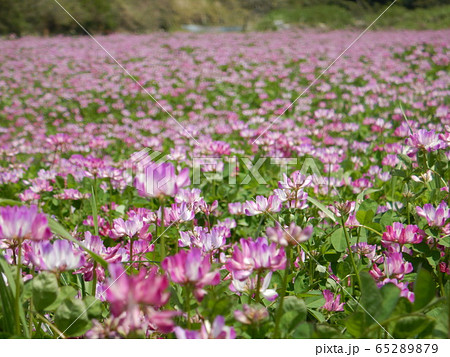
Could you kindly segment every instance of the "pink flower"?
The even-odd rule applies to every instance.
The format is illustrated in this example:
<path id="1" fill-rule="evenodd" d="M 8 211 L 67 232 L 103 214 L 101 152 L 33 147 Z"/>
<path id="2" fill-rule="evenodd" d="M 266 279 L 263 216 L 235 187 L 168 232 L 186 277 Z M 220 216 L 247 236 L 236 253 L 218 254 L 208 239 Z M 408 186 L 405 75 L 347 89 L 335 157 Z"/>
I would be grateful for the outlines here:
<path id="1" fill-rule="evenodd" d="M 33 205 L 29 207 L 24 206 L 20 207 L 16 206 L 11 207 L 11 206 L 0 207 L 0 240 L 5 240 L 8 244 L 13 246 L 24 239 L 28 239 L 36 241 L 50 239 L 52 234 L 49 228 L 45 214 L 39 213 L 38 212 L 37 206 Z"/>
<path id="2" fill-rule="evenodd" d="M 243 304 L 243 310 L 235 310 L 234 312 L 234 316 L 236 320 L 244 324 L 245 324 L 249 325 L 263 320 L 268 317 L 269 313 L 265 307 L 258 308 L 245 304 Z"/>
<path id="3" fill-rule="evenodd" d="M 353 212 L 354 212 L 356 204 L 354 201 L 350 201 L 340 202 L 334 201 L 334 206 L 330 206 L 330 209 L 337 217 L 346 216 Z"/>
<path id="4" fill-rule="evenodd" d="M 420 243 L 422 240 L 422 234 L 419 228 L 415 225 L 407 225 L 406 227 L 402 224 L 398 222 L 394 222 L 392 226 L 386 226 L 386 231 L 382 237 L 383 241 L 391 243 L 398 243 L 402 245 L 407 243 L 416 244 Z"/>
<path id="5" fill-rule="evenodd" d="M 234 247 L 232 257 L 226 262 L 226 267 L 232 274 L 234 279 L 240 280 L 244 280 L 251 275 L 253 271 L 262 270 L 270 270 L 272 271 L 285 269 L 286 263 L 286 255 L 283 248 L 278 248 L 276 243 L 268 244 L 267 239 L 261 237 L 254 241 L 250 238 L 240 240 L 241 245 L 241 249 L 237 246 Z"/>
<path id="6" fill-rule="evenodd" d="M 26 189 L 24 192 L 19 194 L 19 199 L 25 202 L 32 201 L 30 202 L 39 200 L 41 196 L 38 194 L 29 189 Z"/>
<path id="7" fill-rule="evenodd" d="M 79 200 L 83 199 L 91 197 L 90 196 L 90 194 L 88 193 L 83 194 L 79 191 L 76 189 L 64 189 L 63 192 L 64 193 L 56 194 L 54 197 L 58 199 L 67 200 Z"/>
<path id="8" fill-rule="evenodd" d="M 233 327 L 229 327 L 225 325 L 225 321 L 224 317 L 219 315 L 215 319 L 212 325 L 206 320 L 202 325 L 200 331 L 192 331 L 183 329 L 180 327 L 175 327 L 174 331 L 178 339 L 233 339 L 236 337 L 236 333 Z"/>
<path id="9" fill-rule="evenodd" d="M 151 240 L 152 236 L 148 231 L 149 227 L 149 224 L 145 224 L 143 220 L 139 216 L 135 216 L 125 221 L 122 218 L 114 219 L 113 224 L 113 229 L 111 229 L 110 234 L 111 238 L 116 239 L 121 237 L 126 236 L 130 238 L 138 237 L 145 240 Z"/>
<path id="10" fill-rule="evenodd" d="M 450 218 L 450 211 L 448 206 L 446 202 L 442 201 L 437 208 L 430 204 L 425 204 L 423 208 L 417 206 L 416 209 L 418 215 L 422 217 L 426 218 L 427 222 L 430 227 L 440 227 L 444 226 L 447 219 Z"/>
<path id="11" fill-rule="evenodd" d="M 52 244 L 47 241 L 33 242 L 31 245 L 29 255 L 31 260 L 35 266 L 42 270 L 57 272 L 76 269 L 83 265 L 85 261 L 82 251 L 75 249 L 72 243 L 66 240 L 57 240 Z"/>
<path id="12" fill-rule="evenodd" d="M 412 264 L 409 262 L 405 262 L 403 259 L 402 253 L 390 253 L 386 258 L 384 262 L 384 273 L 390 278 L 403 279 L 404 275 L 412 272 L 413 268 Z"/>
<path id="13" fill-rule="evenodd" d="M 292 222 L 289 227 L 282 228 L 278 225 L 275 227 L 270 227 L 266 229 L 266 233 L 268 238 L 272 241 L 277 243 L 282 246 L 293 245 L 297 245 L 301 243 L 305 242 L 311 238 L 313 231 L 313 226 L 308 226 L 303 229 Z"/>
<path id="14" fill-rule="evenodd" d="M 129 276 L 125 272 L 121 264 L 111 264 L 109 267 L 111 277 L 106 292 L 106 298 L 110 303 L 111 313 L 115 316 L 119 316 L 122 312 L 126 312 L 135 316 L 139 315 L 140 305 L 148 305 L 158 307 L 165 305 L 169 299 L 169 292 L 166 291 L 169 285 L 168 278 L 157 273 L 158 268 L 154 266 L 147 271 L 146 269 L 141 269 L 138 275 Z"/>
<path id="15" fill-rule="evenodd" d="M 251 201 L 246 201 L 243 205 L 244 213 L 248 216 L 252 216 L 257 215 L 262 213 L 275 212 L 279 212 L 282 206 L 282 202 L 277 195 L 271 195 L 268 199 L 263 196 L 257 196 L 255 201 L 249 200 Z"/>
<path id="16" fill-rule="evenodd" d="M 303 175 L 300 171 L 294 171 L 288 178 L 286 174 L 283 174 L 283 180 L 278 182 L 278 188 L 283 189 L 297 191 L 304 188 L 308 186 L 312 183 L 312 176 L 307 176 Z"/>
<path id="17" fill-rule="evenodd" d="M 225 230 L 221 227 L 214 226 L 209 232 L 207 228 L 198 227 L 194 227 L 193 232 L 189 231 L 185 232 L 180 232 L 181 239 L 179 241 L 179 247 L 194 246 L 200 248 L 204 253 L 208 253 L 213 252 L 225 245 L 226 239 L 224 234 Z"/>
<path id="18" fill-rule="evenodd" d="M 196 212 L 196 213 L 201 212 L 202 208 L 206 206 L 206 204 L 204 200 L 201 196 L 201 190 L 199 189 L 195 189 L 195 188 L 190 190 L 188 189 L 180 189 L 176 196 L 175 197 L 175 202 L 178 203 L 186 203 L 188 208 Z"/>
<path id="19" fill-rule="evenodd" d="M 165 258 L 162 264 L 162 268 L 168 272 L 172 281 L 181 285 L 191 285 L 194 289 L 194 294 L 197 300 L 201 301 L 206 293 L 206 291 L 202 288 L 207 285 L 216 285 L 220 283 L 220 275 L 218 271 L 210 271 L 211 264 L 208 256 L 203 257 L 200 250 L 196 248 L 194 248 L 187 252 L 183 250 L 176 255 Z"/>
<path id="20" fill-rule="evenodd" d="M 152 197 L 175 196 L 181 188 L 190 185 L 189 168 L 182 169 L 178 175 L 175 174 L 175 167 L 170 163 L 166 162 L 161 164 L 152 163 L 144 168 L 143 172 L 141 172 L 136 176 L 135 185 L 141 196 Z"/>
<path id="21" fill-rule="evenodd" d="M 120 244 L 115 246 L 106 248 L 102 240 L 99 236 L 92 235 L 88 230 L 84 235 L 84 239 L 82 242 L 85 247 L 100 256 L 109 263 L 119 263 L 122 259 L 122 255 L 123 249 Z M 81 268 L 74 273 L 84 273 L 84 281 L 92 281 L 93 277 L 94 266 L 96 266 L 96 270 L 97 278 L 100 282 L 105 280 L 105 273 L 104 268 L 100 265 L 95 265 L 93 260 L 91 256 L 88 252 L 84 252 L 85 262 Z"/>
<path id="22" fill-rule="evenodd" d="M 172 319 L 175 317 L 180 315 L 182 313 L 179 311 L 169 310 L 159 311 L 161 310 L 156 310 L 152 308 L 148 308 L 146 312 L 149 322 L 151 328 L 156 331 L 163 333 L 168 333 L 173 332 L 174 328 L 175 328 L 175 324 Z"/>
<path id="23" fill-rule="evenodd" d="M 323 295 L 326 301 L 322 308 L 328 311 L 344 311 L 343 307 L 345 303 L 340 303 L 340 294 L 338 294 L 334 299 L 333 293 L 329 290 L 323 290 Z"/>
<path id="24" fill-rule="evenodd" d="M 181 204 L 172 204 L 170 208 L 168 207 L 164 207 L 164 223 L 166 226 L 175 223 L 181 223 L 193 220 L 195 216 L 194 210 L 190 209 L 186 203 L 182 202 Z M 158 212 L 158 218 L 162 219 L 161 218 L 161 208 Z"/>
<path id="25" fill-rule="evenodd" d="M 244 214 L 243 204 L 240 202 L 236 202 L 234 203 L 229 203 L 228 205 L 229 213 L 233 215 L 240 215 Z"/>
<path id="26" fill-rule="evenodd" d="M 446 148 L 446 143 L 440 139 L 438 135 L 432 130 L 428 131 L 425 129 L 420 129 L 415 133 L 411 134 L 409 138 L 406 140 L 406 144 L 416 149 L 423 149 L 429 152 L 438 150 Z"/>
<path id="27" fill-rule="evenodd" d="M 235 279 L 232 280 L 232 284 L 230 286 L 230 290 L 238 294 L 245 293 L 250 294 L 254 293 L 257 285 L 257 277 L 249 277 L 243 281 Z M 278 293 L 273 289 L 269 289 L 269 287 L 272 275 L 272 272 L 270 272 L 263 278 L 261 278 L 262 282 L 260 285 L 259 291 L 262 296 L 269 301 L 273 301 L 278 297 Z"/>

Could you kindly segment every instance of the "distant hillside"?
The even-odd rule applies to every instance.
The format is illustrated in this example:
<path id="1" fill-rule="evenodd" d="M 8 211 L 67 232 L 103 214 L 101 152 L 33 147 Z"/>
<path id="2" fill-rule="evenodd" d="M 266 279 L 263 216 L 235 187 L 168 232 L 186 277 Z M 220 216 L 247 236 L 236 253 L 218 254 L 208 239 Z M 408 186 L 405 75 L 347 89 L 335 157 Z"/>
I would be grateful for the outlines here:
<path id="1" fill-rule="evenodd" d="M 363 26 L 392 1 L 380 0 L 163 0 L 58 0 L 77 20 L 93 33 L 108 33 L 120 31 L 131 32 L 167 31 L 180 30 L 182 25 L 189 24 L 212 26 L 241 26 L 245 29 L 272 29 L 289 24 L 297 26 L 336 28 Z M 55 34 L 81 34 L 82 30 L 58 5 L 54 0 L 0 0 L 0 34 L 38 34 L 42 35 Z M 378 24 L 386 27 L 425 28 L 439 28 L 448 27 L 449 18 L 450 0 L 399 0 Z"/>

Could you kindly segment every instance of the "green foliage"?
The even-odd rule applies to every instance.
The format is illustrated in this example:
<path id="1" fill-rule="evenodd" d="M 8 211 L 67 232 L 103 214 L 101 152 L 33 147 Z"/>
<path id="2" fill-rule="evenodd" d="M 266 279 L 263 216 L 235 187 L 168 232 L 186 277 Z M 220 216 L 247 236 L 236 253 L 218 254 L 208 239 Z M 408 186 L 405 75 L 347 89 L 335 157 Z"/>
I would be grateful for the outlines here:
<path id="1" fill-rule="evenodd" d="M 59 289 L 57 280 L 55 275 L 47 272 L 43 272 L 37 276 L 32 280 L 32 292 L 33 300 L 35 308 L 39 311 L 45 310 L 45 308 L 51 305 L 57 298 Z"/>
<path id="2" fill-rule="evenodd" d="M 367 26 L 390 2 L 386 1 L 360 0 L 356 1 L 342 0 L 337 1 L 325 0 L 278 0 L 274 1 L 260 0 L 220 0 L 216 1 L 198 0 L 167 0 L 163 2 L 156 0 L 83 0 L 77 1 L 59 0 L 60 4 L 89 31 L 95 33 L 110 33 L 116 31 L 146 32 L 146 31 L 179 29 L 184 24 L 219 25 L 230 25 L 247 27 L 252 24 L 263 30 L 276 28 L 274 21 L 278 20 L 299 26 L 337 28 Z M 56 2 L 45 0 L 0 0 L 0 35 L 13 33 L 20 36 L 27 33 L 50 34 L 64 33 L 69 34 L 84 34 L 83 30 L 72 20 Z M 447 0 L 402 0 L 392 7 L 377 23 L 377 27 L 411 28 L 415 29 L 448 27 L 450 7 Z"/>

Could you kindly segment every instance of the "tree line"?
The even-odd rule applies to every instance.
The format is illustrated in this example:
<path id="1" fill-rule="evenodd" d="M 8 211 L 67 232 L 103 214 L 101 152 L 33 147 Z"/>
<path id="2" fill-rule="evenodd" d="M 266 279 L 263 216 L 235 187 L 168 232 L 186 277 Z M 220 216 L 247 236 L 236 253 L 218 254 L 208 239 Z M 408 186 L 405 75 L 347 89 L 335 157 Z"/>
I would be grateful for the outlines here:
<path id="1" fill-rule="evenodd" d="M 58 0 L 76 19 L 92 32 L 99 33 L 109 33 L 117 31 L 142 32 L 160 30 L 168 31 L 187 23 L 207 25 L 246 25 L 250 19 L 254 19 L 278 8 L 293 6 L 335 5 L 344 6 L 358 6 L 362 8 L 374 8 L 391 3 L 393 0 L 163 0 Z M 59 34 L 79 34 L 83 33 L 81 29 L 60 7 L 54 0 L 0 0 L 0 34 L 14 34 L 18 36 L 26 34 L 38 34 L 42 35 Z M 450 0 L 398 0 L 398 4 L 408 9 L 412 9 L 450 4 Z"/>

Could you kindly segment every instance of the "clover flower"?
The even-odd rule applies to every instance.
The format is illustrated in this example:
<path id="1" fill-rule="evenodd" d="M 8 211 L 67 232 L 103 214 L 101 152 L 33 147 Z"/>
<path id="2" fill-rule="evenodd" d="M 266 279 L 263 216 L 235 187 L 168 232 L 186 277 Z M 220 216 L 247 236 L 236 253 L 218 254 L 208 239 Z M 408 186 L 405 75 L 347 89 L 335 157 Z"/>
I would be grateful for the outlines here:
<path id="1" fill-rule="evenodd" d="M 233 327 L 226 326 L 224 317 L 219 315 L 215 319 L 211 326 L 210 321 L 205 321 L 202 325 L 200 330 L 196 331 L 186 330 L 178 326 L 174 330 L 175 334 L 178 339 L 233 339 L 236 337 L 236 333 Z"/>
<path id="2" fill-rule="evenodd" d="M 26 239 L 37 241 L 50 239 L 52 234 L 48 226 L 47 217 L 43 214 L 38 212 L 37 206 L 33 205 L 29 207 L 23 206 L 10 206 L 0 207 L 0 240 L 4 240 L 8 246 L 15 246 Z"/>
<path id="3" fill-rule="evenodd" d="M 340 294 L 336 295 L 335 299 L 333 293 L 329 290 L 324 290 L 323 293 L 323 298 L 324 296 L 326 302 L 325 303 L 322 307 L 323 309 L 331 312 L 332 311 L 344 311 L 343 307 L 345 303 L 340 303 L 340 298 L 341 298 Z"/>
<path id="4" fill-rule="evenodd" d="M 173 164 L 167 162 L 165 163 L 152 163 L 145 167 L 142 171 L 137 174 L 135 182 L 135 186 L 140 195 L 147 197 L 161 197 L 168 196 L 172 197 L 176 195 L 182 187 L 188 186 L 190 184 L 189 173 L 189 168 L 182 169 L 178 175 L 175 172 L 175 168 Z"/>
<path id="5" fill-rule="evenodd" d="M 425 204 L 423 208 L 417 206 L 416 211 L 419 216 L 426 218 L 427 222 L 430 227 L 444 227 L 446 220 L 450 218 L 450 211 L 448 206 L 446 202 L 442 201 L 436 208 L 430 204 Z"/>
<path id="6" fill-rule="evenodd" d="M 198 248 L 194 248 L 187 252 L 183 250 L 177 254 L 165 258 L 162 263 L 162 268 L 167 271 L 172 281 L 178 284 L 185 286 L 187 285 L 193 288 L 193 292 L 197 300 L 201 301 L 206 293 L 206 291 L 202 288 L 207 285 L 216 285 L 220 283 L 220 275 L 218 271 L 210 271 L 211 265 L 209 256 L 202 256 L 201 252 Z"/>
<path id="7" fill-rule="evenodd" d="M 292 222 L 288 227 L 282 228 L 279 224 L 275 227 L 268 227 L 266 230 L 266 234 L 269 239 L 270 240 L 277 243 L 282 246 L 286 246 L 291 245 L 295 246 L 301 243 L 305 242 L 311 238 L 313 231 L 313 226 L 308 226 L 303 229 Z"/>
<path id="8" fill-rule="evenodd" d="M 83 254 L 79 249 L 75 249 L 72 243 L 66 240 L 56 240 L 53 244 L 47 241 L 35 242 L 31 243 L 30 258 L 35 266 L 42 270 L 57 272 L 76 269 L 83 265 L 85 261 Z"/>
<path id="9" fill-rule="evenodd" d="M 276 243 L 272 243 L 269 245 L 266 238 L 260 237 L 255 241 L 250 238 L 240 240 L 241 249 L 236 245 L 234 248 L 232 256 L 226 263 L 226 267 L 232 274 L 234 279 L 240 280 L 244 280 L 250 276 L 253 271 L 259 271 L 268 270 L 272 271 L 285 269 L 286 263 L 286 254 L 283 248 L 278 248 Z"/>
<path id="10" fill-rule="evenodd" d="M 386 226 L 386 232 L 384 232 L 382 237 L 383 241 L 390 243 L 397 243 L 402 245 L 407 243 L 416 244 L 420 243 L 422 240 L 422 233 L 420 229 L 415 225 L 407 225 L 406 227 L 402 224 L 398 222 L 394 222 L 392 226 Z"/>

